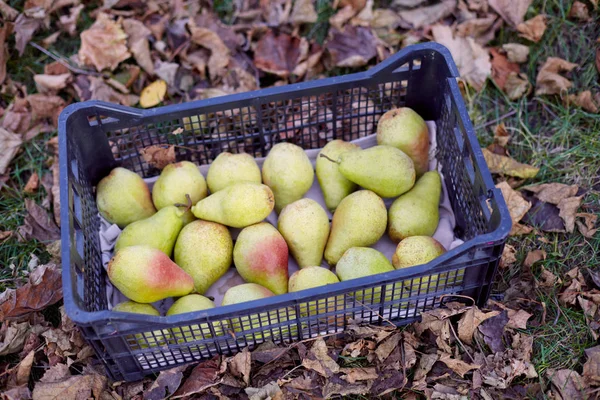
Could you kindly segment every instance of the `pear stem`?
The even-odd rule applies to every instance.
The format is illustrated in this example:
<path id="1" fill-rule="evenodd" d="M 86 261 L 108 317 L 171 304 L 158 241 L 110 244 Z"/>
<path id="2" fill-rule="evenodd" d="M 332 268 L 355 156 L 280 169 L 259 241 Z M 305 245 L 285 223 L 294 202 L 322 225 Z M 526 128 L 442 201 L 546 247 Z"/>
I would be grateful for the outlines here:
<path id="1" fill-rule="evenodd" d="M 339 164 L 339 161 L 332 159 L 326 155 L 321 153 L 319 156 L 324 158 L 332 162 Z"/>
<path id="2" fill-rule="evenodd" d="M 174 204 L 174 206 L 179 207 L 186 207 L 186 208 L 183 213 L 185 213 L 191 209 L 193 205 L 192 202 L 190 195 L 186 193 L 187 204 L 178 203 Z"/>

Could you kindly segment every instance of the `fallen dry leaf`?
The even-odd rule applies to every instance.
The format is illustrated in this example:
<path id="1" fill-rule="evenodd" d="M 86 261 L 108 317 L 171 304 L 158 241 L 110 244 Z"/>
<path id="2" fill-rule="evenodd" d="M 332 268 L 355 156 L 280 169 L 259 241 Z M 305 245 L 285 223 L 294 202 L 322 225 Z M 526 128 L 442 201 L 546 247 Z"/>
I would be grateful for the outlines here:
<path id="1" fill-rule="evenodd" d="M 520 193 L 511 188 L 505 181 L 500 183 L 495 186 L 502 191 L 502 194 L 509 209 L 510 216 L 513 223 L 513 229 L 523 217 L 531 207 L 531 203 L 525 200 Z M 513 234 L 512 229 L 510 234 Z"/>
<path id="2" fill-rule="evenodd" d="M 428 354 L 426 353 L 421 355 L 417 369 L 414 376 L 415 381 L 424 380 L 432 368 L 435 363 L 440 357 L 436 354 Z"/>
<path id="3" fill-rule="evenodd" d="M 446 46 L 450 51 L 456 64 L 461 76 L 465 80 L 478 91 L 482 89 L 486 79 L 491 73 L 492 67 L 489 54 L 484 48 L 475 42 L 473 38 L 454 37 L 451 27 L 437 24 L 431 27 L 434 40 Z"/>
<path id="4" fill-rule="evenodd" d="M 31 176 L 29 178 L 23 190 L 26 193 L 31 194 L 35 192 L 38 189 L 40 181 L 39 176 L 37 172 L 33 172 Z"/>
<path id="5" fill-rule="evenodd" d="M 13 232 L 14 231 L 0 231 L 0 243 L 1 243 L 7 239 L 12 236 Z"/>
<path id="6" fill-rule="evenodd" d="M 9 165 L 12 160 L 16 155 L 19 150 L 22 143 L 22 139 L 19 135 L 12 133 L 5 129 L 0 127 L 0 174 L 6 173 Z"/>
<path id="7" fill-rule="evenodd" d="M 196 26 L 190 22 L 189 27 L 192 34 L 191 41 L 211 51 L 211 54 L 207 63 L 210 76 L 213 78 L 225 75 L 230 58 L 230 51 L 219 35 L 212 30 Z"/>
<path id="8" fill-rule="evenodd" d="M 42 382 L 38 382 L 35 386 L 32 395 L 32 400 L 65 399 L 87 399 L 93 397 L 99 399 L 101 394 L 106 386 L 108 377 L 97 374 L 90 374 L 88 375 L 77 375 L 69 377 L 62 381 L 52 382 L 48 383 Z"/>
<path id="9" fill-rule="evenodd" d="M 127 37 L 127 43 L 130 51 L 133 55 L 138 65 L 144 69 L 150 75 L 154 74 L 154 65 L 150 54 L 150 50 L 148 38 L 152 33 L 142 22 L 132 18 L 123 20 L 122 25 Z"/>
<path id="10" fill-rule="evenodd" d="M 461 317 L 458 323 L 458 335 L 460 339 L 464 342 L 468 344 L 472 344 L 473 336 L 474 333 L 482 322 L 489 318 L 496 316 L 501 312 L 499 311 L 491 311 L 487 313 L 483 312 L 476 307 L 472 307 L 464 313 Z"/>
<path id="11" fill-rule="evenodd" d="M 491 63 L 492 65 L 492 78 L 501 90 L 505 91 L 505 85 L 508 77 L 511 73 L 518 74 L 520 70 L 519 65 L 515 63 L 509 61 L 508 58 L 495 49 L 491 49 L 490 52 L 492 59 Z"/>
<path id="12" fill-rule="evenodd" d="M 6 63 L 9 55 L 8 50 L 8 46 L 6 45 L 6 41 L 8 37 L 12 32 L 12 24 L 4 24 L 0 29 L 0 85 L 3 83 L 6 77 Z"/>
<path id="13" fill-rule="evenodd" d="M 535 177 L 540 169 L 526 164 L 521 163 L 509 157 L 495 154 L 484 148 L 482 151 L 487 164 L 491 173 L 507 175 L 523 179 L 527 179 Z"/>
<path id="14" fill-rule="evenodd" d="M 24 385 L 28 383 L 35 354 L 35 350 L 31 350 L 26 357 L 22 359 L 18 366 L 16 376 L 16 381 L 17 385 Z"/>
<path id="15" fill-rule="evenodd" d="M 515 249 L 512 245 L 506 244 L 505 245 L 501 258 L 500 262 L 500 266 L 501 268 L 505 268 L 515 263 L 517 260 L 516 261 Z"/>
<path id="16" fill-rule="evenodd" d="M 591 348 L 586 349 L 585 352 L 587 359 L 583 366 L 583 370 L 582 374 L 585 379 L 592 385 L 596 386 L 600 386 L 600 346 L 596 346 Z"/>
<path id="17" fill-rule="evenodd" d="M 169 397 L 174 394 L 179 387 L 181 383 L 183 376 L 182 368 L 175 368 L 164 371 L 161 371 L 159 375 L 149 388 L 143 392 L 143 398 L 146 400 L 161 400 Z"/>
<path id="18" fill-rule="evenodd" d="M 533 0 L 489 0 L 488 2 L 490 7 L 491 7 L 509 24 L 515 27 L 524 21 L 524 18 L 527 11 Z"/>
<path id="19" fill-rule="evenodd" d="M 329 356 L 327 346 L 325 342 L 322 338 L 317 338 L 313 344 L 310 351 L 302 361 L 302 366 L 309 370 L 313 370 L 322 376 L 326 378 L 330 377 L 334 374 L 339 372 L 340 368 L 338 364 Z"/>
<path id="20" fill-rule="evenodd" d="M 290 17 L 290 22 L 294 24 L 314 23 L 317 22 L 318 15 L 311 0 L 295 0 L 293 8 Z"/>
<path id="21" fill-rule="evenodd" d="M 558 284 L 562 284 L 562 280 L 550 271 L 544 268 L 544 266 L 539 267 L 541 270 L 540 277 L 538 281 L 538 286 L 541 287 L 551 288 Z"/>
<path id="22" fill-rule="evenodd" d="M 501 353 L 506 349 L 503 341 L 504 329 L 509 320 L 506 310 L 501 312 L 501 313 L 494 317 L 488 319 L 479 326 L 479 331 L 484 335 L 484 341 L 494 353 Z"/>
<path id="23" fill-rule="evenodd" d="M 82 10 L 86 7 L 82 4 L 72 7 L 69 11 L 69 15 L 60 15 L 58 23 L 62 30 L 66 32 L 71 36 L 75 36 L 77 32 L 77 22 Z"/>
<path id="24" fill-rule="evenodd" d="M 23 347 L 28 337 L 32 334 L 36 336 L 48 329 L 47 327 L 40 324 L 31 324 L 28 322 L 14 322 L 8 321 L 3 323 L 0 329 L 0 356 L 3 356 L 19 352 Z"/>
<path id="25" fill-rule="evenodd" d="M 516 29 L 520 32 L 520 36 L 533 42 L 538 43 L 541 39 L 546 29 L 546 21 L 547 19 L 545 15 L 537 15 L 537 16 L 518 25 Z"/>
<path id="26" fill-rule="evenodd" d="M 504 88 L 507 95 L 513 101 L 518 99 L 529 94 L 532 90 L 532 86 L 528 79 L 526 74 L 522 73 L 517 74 L 513 72 L 508 75 Z"/>
<path id="27" fill-rule="evenodd" d="M 432 24 L 450 15 L 456 7 L 456 0 L 442 0 L 442 1 L 430 6 L 426 6 L 404 11 L 400 11 L 398 14 L 406 23 L 414 29 L 419 29 Z"/>
<path id="28" fill-rule="evenodd" d="M 18 16 L 14 23 L 15 41 L 15 46 L 18 51 L 20 57 L 22 56 L 26 46 L 33 37 L 36 32 L 42 27 L 43 23 L 43 19 L 37 18 L 32 18 L 27 16 L 23 13 Z"/>
<path id="29" fill-rule="evenodd" d="M 219 371 L 220 367 L 219 356 L 216 357 L 198 364 L 192 371 L 190 375 L 176 392 L 173 398 L 177 398 L 188 397 L 194 394 L 202 392 L 218 383 Z"/>
<path id="30" fill-rule="evenodd" d="M 569 18 L 576 19 L 582 21 L 587 21 L 591 20 L 588 8 L 586 4 L 579 1 L 575 1 L 572 5 L 568 15 Z"/>
<path id="31" fill-rule="evenodd" d="M 0 14 L 8 21 L 13 21 L 16 19 L 19 14 L 19 12 L 11 7 L 4 1 L 0 1 Z"/>
<path id="32" fill-rule="evenodd" d="M 519 63 L 519 64 L 524 63 L 528 60 L 529 52 L 530 51 L 528 46 L 516 43 L 507 43 L 502 45 L 502 49 L 506 52 L 507 57 L 510 62 Z"/>
<path id="33" fill-rule="evenodd" d="M 566 92 L 572 86 L 572 82 L 558 74 L 561 72 L 568 72 L 574 69 L 578 65 L 556 57 L 549 57 L 541 68 L 536 79 L 536 95 L 546 95 L 560 94 L 564 91 Z"/>
<path id="34" fill-rule="evenodd" d="M 588 238 L 592 238 L 598 230 L 595 226 L 598 215 L 589 213 L 576 213 L 576 217 L 584 219 L 584 223 L 580 222 L 581 221 L 576 221 L 577 226 L 580 232 L 584 237 Z"/>
<path id="35" fill-rule="evenodd" d="M 529 267 L 533 266 L 536 262 L 541 261 L 546 259 L 546 252 L 543 250 L 540 249 L 536 250 L 529 251 L 524 262 L 524 266 L 529 268 Z"/>
<path id="36" fill-rule="evenodd" d="M 465 374 L 472 370 L 478 369 L 482 366 L 475 364 L 470 364 L 458 359 L 452 358 L 450 354 L 445 353 L 441 353 L 439 360 L 445 364 L 463 379 Z"/>
<path id="37" fill-rule="evenodd" d="M 63 380 L 71 375 L 69 368 L 66 364 L 57 364 L 49 367 L 46 371 L 43 376 L 39 381 L 47 383 L 55 382 Z"/>
<path id="38" fill-rule="evenodd" d="M 349 67 L 354 68 L 366 65 L 369 61 L 377 55 L 377 39 L 369 28 L 358 26 L 355 27 L 349 26 L 343 31 L 335 29 L 330 30 L 330 36 L 324 46 L 328 53 L 331 65 L 339 67 Z"/>
<path id="39" fill-rule="evenodd" d="M 65 88 L 71 80 L 71 73 L 66 73 L 64 74 L 56 75 L 38 74 L 34 75 L 34 79 L 38 92 L 45 94 L 51 94 L 55 93 L 60 90 Z"/>
<path id="40" fill-rule="evenodd" d="M 251 363 L 251 355 L 247 348 L 245 348 L 230 359 L 229 364 L 231 373 L 235 376 L 243 378 L 246 385 L 249 385 L 250 381 Z"/>
<path id="41" fill-rule="evenodd" d="M 264 71 L 277 75 L 283 78 L 287 78 L 306 57 L 308 53 L 308 43 L 306 39 L 281 33 L 277 34 L 270 29 L 257 43 L 255 51 L 255 66 Z"/>
<path id="42" fill-rule="evenodd" d="M 160 79 L 153 82 L 144 88 L 141 93 L 139 102 L 141 107 L 146 108 L 153 107 L 159 104 L 163 101 L 165 96 L 167 92 L 167 84 L 164 80 Z"/>
<path id="43" fill-rule="evenodd" d="M 376 380 L 379 376 L 375 368 L 341 368 L 339 372 L 342 373 L 341 379 L 345 380 L 349 383 L 352 384 L 358 381 L 369 380 Z"/>
<path id="44" fill-rule="evenodd" d="M 344 25 L 356 14 L 356 10 L 350 5 L 347 5 L 338 10 L 334 15 L 329 18 L 329 24 L 333 27 L 338 30 L 342 30 Z"/>
<path id="45" fill-rule="evenodd" d="M 95 22 L 91 27 L 80 34 L 81 44 L 78 55 L 82 63 L 86 65 L 93 65 L 99 72 L 107 68 L 112 71 L 123 61 L 131 56 L 128 50 L 126 41 L 127 35 L 123 30 L 120 23 L 113 21 L 110 16 L 104 13 L 99 13 Z"/>
<path id="46" fill-rule="evenodd" d="M 585 90 L 576 95 L 571 93 L 567 98 L 567 102 L 575 105 L 591 113 L 597 113 L 599 109 L 598 105 L 595 102 L 593 98 L 590 90 Z"/>
<path id="47" fill-rule="evenodd" d="M 175 150 L 174 145 L 154 145 L 143 148 L 139 152 L 143 159 L 151 166 L 159 169 L 163 169 L 167 165 L 176 161 Z"/>
<path id="48" fill-rule="evenodd" d="M 576 214 L 581 204 L 583 196 L 575 196 L 577 197 L 572 197 L 561 200 L 557 206 L 560 211 L 559 216 L 563 219 L 565 224 L 565 228 L 568 233 L 572 233 L 574 231 Z"/>
<path id="49" fill-rule="evenodd" d="M 36 120 L 50 118 L 55 128 L 58 124 L 58 117 L 66 105 L 65 100 L 56 95 L 33 94 L 26 97 L 31 109 L 35 121 Z"/>
<path id="50" fill-rule="evenodd" d="M 6 400 L 27 400 L 31 399 L 31 392 L 27 386 L 23 385 L 23 386 L 14 387 L 10 389 L 3 392 L 3 400 L 6 398 Z"/>
<path id="51" fill-rule="evenodd" d="M 24 224 L 18 228 L 17 232 L 19 241 L 26 241 L 34 239 L 44 242 L 51 242 L 60 239 L 60 231 L 53 220 L 48 215 L 48 211 L 36 204 L 34 200 L 30 199 L 25 199 L 25 203 L 28 214 L 24 220 Z"/>
<path id="52" fill-rule="evenodd" d="M 61 273 L 59 268 L 54 264 L 45 264 L 37 267 L 31 274 L 29 282 L 10 293 L 8 297 L 0 306 L 0 319 L 15 318 L 23 316 L 32 312 L 42 310 L 48 306 L 54 304 L 62 299 L 62 292 Z"/>
<path id="53" fill-rule="evenodd" d="M 554 391 L 561 397 L 558 398 L 573 400 L 583 400 L 588 398 L 584 392 L 587 387 L 582 377 L 575 371 L 567 369 L 562 369 L 557 371 L 549 368 L 546 373 L 547 378 L 552 382 Z"/>
<path id="54" fill-rule="evenodd" d="M 375 352 L 380 362 L 385 361 L 392 352 L 398 345 L 402 337 L 401 333 L 395 333 L 389 337 L 384 340 L 377 348 Z"/>
<path id="55" fill-rule="evenodd" d="M 522 189 L 535 193 L 537 198 L 541 201 L 557 205 L 563 200 L 576 195 L 579 189 L 579 185 L 568 185 L 560 183 L 548 183 L 544 184 L 529 185 L 524 187 Z"/>
<path id="56" fill-rule="evenodd" d="M 527 322 L 532 315 L 524 310 L 513 310 L 509 309 L 508 312 L 509 321 L 505 324 L 507 328 L 520 329 L 526 329 Z"/>
<path id="57" fill-rule="evenodd" d="M 32 116 L 28 101 L 24 98 L 16 97 L 13 102 L 8 106 L 4 112 L 4 117 L 2 120 L 2 127 L 12 133 L 21 134 L 26 133 L 31 124 Z M 0 141 L 2 140 L 0 135 Z"/>
<path id="58" fill-rule="evenodd" d="M 466 37 L 472 37 L 479 45 L 486 45 L 490 40 L 494 39 L 496 30 L 501 26 L 502 20 L 498 19 L 495 15 L 491 14 L 483 18 L 478 18 L 468 19 L 459 24 L 456 28 L 456 31 L 459 36 Z"/>

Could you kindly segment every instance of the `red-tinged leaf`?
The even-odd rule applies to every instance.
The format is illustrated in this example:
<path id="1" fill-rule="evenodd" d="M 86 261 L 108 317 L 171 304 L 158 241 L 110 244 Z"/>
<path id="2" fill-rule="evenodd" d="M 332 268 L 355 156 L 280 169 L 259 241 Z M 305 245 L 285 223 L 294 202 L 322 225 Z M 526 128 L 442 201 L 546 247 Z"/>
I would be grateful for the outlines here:
<path id="1" fill-rule="evenodd" d="M 190 375 L 176 392 L 173 398 L 180 398 L 203 392 L 207 389 L 218 384 L 218 380 L 220 368 L 220 358 L 217 356 L 212 359 L 201 363 L 193 369 Z"/>
<path id="2" fill-rule="evenodd" d="M 255 66 L 262 70 L 279 76 L 285 78 L 289 76 L 306 57 L 308 53 L 308 43 L 305 38 L 295 37 L 282 33 L 277 34 L 270 29 L 257 43 L 255 53 Z"/>
<path id="3" fill-rule="evenodd" d="M 0 27 L 0 84 L 2 84 L 6 77 L 6 63 L 8 59 L 8 47 L 6 43 L 7 38 L 12 32 L 13 25 L 9 23 L 4 25 L 5 26 Z"/>
<path id="4" fill-rule="evenodd" d="M 61 272 L 55 264 L 46 264 L 38 267 L 30 276 L 30 281 L 25 285 L 19 288 L 8 297 L 0 306 L 0 319 L 15 318 L 20 317 L 32 312 L 41 310 L 57 302 L 62 299 L 62 289 Z"/>
<path id="5" fill-rule="evenodd" d="M 377 55 L 377 39 L 373 33 L 369 28 L 348 26 L 342 31 L 335 29 L 330 30 L 330 36 L 324 46 L 327 51 L 328 57 L 328 61 L 331 66 L 356 68 L 365 65 L 373 58 Z"/>
<path id="6" fill-rule="evenodd" d="M 492 78 L 501 90 L 505 90 L 505 86 L 508 78 L 511 72 L 517 74 L 519 73 L 520 69 L 518 64 L 508 61 L 507 57 L 498 52 L 498 50 L 492 48 L 490 51 L 492 58 Z"/>
<path id="7" fill-rule="evenodd" d="M 47 210 L 36 204 L 34 200 L 28 198 L 24 200 L 28 214 L 24 220 L 24 224 L 17 229 L 18 241 L 26 241 L 35 239 L 45 243 L 60 239 L 60 231 L 51 217 L 50 219 Z"/>

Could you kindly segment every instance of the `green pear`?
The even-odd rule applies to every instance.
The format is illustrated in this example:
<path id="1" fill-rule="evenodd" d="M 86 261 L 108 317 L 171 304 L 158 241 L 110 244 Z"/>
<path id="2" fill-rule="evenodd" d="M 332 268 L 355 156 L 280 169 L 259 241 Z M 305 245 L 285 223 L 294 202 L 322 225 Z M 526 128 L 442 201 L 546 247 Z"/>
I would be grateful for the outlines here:
<path id="1" fill-rule="evenodd" d="M 316 162 L 316 175 L 322 191 L 327 208 L 333 212 L 337 207 L 342 199 L 357 189 L 357 185 L 343 176 L 339 170 L 338 166 L 320 155 L 324 154 L 331 159 L 337 160 L 341 154 L 351 151 L 361 150 L 358 145 L 337 139 L 327 143 L 319 153 Z"/>
<path id="2" fill-rule="evenodd" d="M 185 226 L 178 236 L 174 251 L 174 260 L 181 268 L 193 277 L 196 292 L 203 294 L 222 276 L 226 273 L 232 262 L 233 242 L 229 230 L 224 226 L 215 222 L 196 220 Z"/>
<path id="3" fill-rule="evenodd" d="M 190 294 L 180 298 L 174 302 L 165 315 L 168 316 L 215 308 L 214 302 L 204 296 L 197 294 Z M 202 340 L 213 336 L 208 323 L 197 325 L 191 325 L 192 331 L 190 331 L 190 326 L 184 326 L 172 329 L 175 337 L 179 343 L 197 340 Z M 222 332 L 220 326 L 214 328 L 215 335 L 218 335 Z"/>
<path id="4" fill-rule="evenodd" d="M 319 266 L 309 266 L 295 272 L 290 276 L 288 288 L 290 293 L 331 284 L 339 283 L 339 279 L 334 273 L 327 269 Z M 345 306 L 344 301 L 344 296 L 340 295 L 335 298 L 330 298 L 322 300 L 309 302 L 308 307 L 305 303 L 300 305 L 300 312 L 302 316 L 311 315 L 315 315 L 327 312 L 331 312 L 337 310 L 343 310 Z M 327 305 L 325 302 L 327 299 Z"/>
<path id="5" fill-rule="evenodd" d="M 329 234 L 330 229 L 329 220 L 327 214 L 320 204 L 311 199 L 304 198 L 287 205 L 281 212 L 278 221 L 278 229 L 284 238 L 293 256 L 297 262 L 300 268 L 321 264 L 324 250 Z"/>
<path id="6" fill-rule="evenodd" d="M 156 331 L 135 334 L 126 336 L 127 341 L 131 343 L 132 342 L 134 349 L 138 346 L 141 348 L 153 347 L 157 345 L 163 345 L 167 340 L 170 335 L 167 330 L 159 331 L 161 330 L 154 330 Z M 157 316 L 161 316 L 159 312 L 156 308 L 149 304 L 143 304 L 132 301 L 126 301 L 121 303 L 120 303 L 113 307 L 112 311 L 124 312 Z"/>
<path id="7" fill-rule="evenodd" d="M 374 249 L 367 247 L 354 247 L 347 250 L 340 259 L 336 266 L 336 273 L 341 281 L 345 281 L 355 279 L 387 272 L 394 271 L 394 268 L 388 259 L 380 252 Z M 356 300 L 372 303 L 376 303 L 380 301 L 381 295 L 381 288 L 378 287 L 374 289 L 366 289 L 355 293 Z M 392 299 L 391 293 L 391 288 L 386 290 L 385 302 Z M 398 288 L 395 294 L 399 295 L 402 288 Z"/>
<path id="8" fill-rule="evenodd" d="M 246 153 L 233 154 L 228 152 L 224 152 L 219 154 L 210 166 L 207 175 L 207 183 L 211 193 L 215 193 L 234 183 L 241 182 L 253 182 L 259 184 L 261 183 L 261 172 L 253 157 Z"/>
<path id="9" fill-rule="evenodd" d="M 101 216 L 105 218 L 108 222 L 115 224 L 122 228 L 133 222 L 150 217 L 156 212 L 148 186 L 138 174 L 124 168 L 118 167 L 111 171 L 109 175 L 105 177 L 98 183 L 97 188 L 96 201 L 98 210 Z"/>
<path id="10" fill-rule="evenodd" d="M 126 247 L 138 245 L 147 245 L 162 251 L 168 256 L 171 256 L 177 237 L 183 226 L 182 216 L 183 212 L 174 206 L 169 206 L 159 210 L 157 213 L 148 218 L 131 223 L 122 231 L 117 240 L 115 246 L 115 253 Z"/>
<path id="11" fill-rule="evenodd" d="M 217 192 L 198 202 L 192 209 L 193 214 L 200 219 L 216 222 L 224 225 L 236 228 L 242 228 L 259 222 L 263 220 L 270 214 L 273 209 L 275 202 L 273 193 L 268 186 L 261 184 L 249 182 L 240 182 L 231 185 Z"/>
<path id="12" fill-rule="evenodd" d="M 168 206 L 172 206 L 176 204 L 188 204 L 187 194 L 193 205 L 207 196 L 207 185 L 203 176 L 196 165 L 188 161 L 183 161 L 167 165 L 162 171 L 159 177 L 153 186 L 152 195 L 153 201 L 157 209 L 161 209 Z M 183 216 L 183 223 L 187 224 L 195 219 L 191 211 L 187 210 Z"/>
<path id="13" fill-rule="evenodd" d="M 406 268 L 427 263 L 440 256 L 446 252 L 445 248 L 438 241 L 431 237 L 427 236 L 412 236 L 404 239 L 399 243 L 392 258 L 392 263 L 396 269 Z M 419 286 L 428 288 L 429 291 L 435 291 L 438 283 L 438 278 L 440 278 L 440 286 L 441 290 L 446 283 L 447 273 L 442 273 L 439 277 L 435 274 L 418 279 L 413 279 L 411 285 L 411 281 L 404 281 L 405 286 L 413 290 L 420 290 Z"/>
<path id="14" fill-rule="evenodd" d="M 337 160 L 329 160 L 338 163 L 339 172 L 349 180 L 373 192 L 382 197 L 395 197 L 410 190 L 413 186 L 415 181 L 415 171 L 413 162 L 403 151 L 391 146 L 379 145 L 362 150 L 342 153 Z M 329 158 L 323 154 L 319 158 Z"/>
<path id="15" fill-rule="evenodd" d="M 294 144 L 284 142 L 274 145 L 265 159 L 262 170 L 263 182 L 272 189 L 275 197 L 275 208 L 278 213 L 287 205 L 301 198 L 309 190 L 313 183 L 314 179 L 314 173 L 312 165 L 308 157 L 302 148 Z"/>
<path id="16" fill-rule="evenodd" d="M 107 270 L 110 282 L 128 298 L 139 303 L 150 303 L 174 296 L 182 296 L 190 293 L 194 288 L 194 279 L 170 259 L 164 252 L 146 245 L 138 245 L 123 248 L 109 261 Z"/>
<path id="17" fill-rule="evenodd" d="M 284 337 L 291 331 L 285 326 L 278 328 L 266 329 L 271 324 L 276 324 L 279 322 L 285 322 L 289 319 L 291 320 L 296 318 L 295 312 L 291 309 L 286 310 L 273 310 L 269 312 L 259 312 L 261 313 L 233 317 L 229 320 L 230 328 L 235 332 L 248 331 L 252 329 L 258 329 L 258 332 L 249 335 L 258 340 L 266 339 L 271 336 L 271 331 L 277 336 L 280 332 Z M 275 295 L 272 291 L 260 285 L 253 283 L 247 283 L 232 287 L 226 291 L 222 301 L 222 306 L 237 304 L 267 298 Z M 292 327 L 292 334 L 298 330 L 294 327 Z M 260 330 L 264 327 L 264 330 Z"/>
<path id="18" fill-rule="evenodd" d="M 262 285 L 277 295 L 287 293 L 288 289 L 288 247 L 282 235 L 270 223 L 262 222 L 243 229 L 238 235 L 233 252 L 233 258 L 237 271 L 245 281 Z"/>
<path id="19" fill-rule="evenodd" d="M 388 145 L 399 149 L 409 156 L 413 161 L 417 177 L 420 176 L 428 170 L 429 158 L 429 132 L 426 124 L 422 117 L 409 107 L 406 107 L 391 110 L 383 114 L 378 122 L 377 131 L 377 143 L 381 145 Z"/>
<path id="20" fill-rule="evenodd" d="M 410 191 L 397 198 L 390 207 L 388 221 L 388 233 L 390 237 L 394 242 L 398 242 L 403 239 L 412 236 L 432 236 L 436 230 L 439 222 L 439 205 L 441 194 L 441 179 L 438 171 L 429 171 L 424 174 Z"/>
<path id="21" fill-rule="evenodd" d="M 369 246 L 377 242 L 385 232 L 387 221 L 387 211 L 383 200 L 373 192 L 368 190 L 360 190 L 349 195 L 341 201 L 333 216 L 331 227 L 331 231 L 326 246 L 324 255 L 327 262 L 331 265 L 335 265 L 347 249 L 354 247 Z"/>

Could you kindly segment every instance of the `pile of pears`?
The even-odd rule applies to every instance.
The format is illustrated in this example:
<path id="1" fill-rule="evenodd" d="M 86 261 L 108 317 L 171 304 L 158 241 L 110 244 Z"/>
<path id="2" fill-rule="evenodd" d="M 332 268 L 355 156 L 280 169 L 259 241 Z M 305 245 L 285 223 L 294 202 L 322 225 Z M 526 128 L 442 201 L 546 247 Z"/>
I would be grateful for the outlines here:
<path id="1" fill-rule="evenodd" d="M 113 169 L 97 186 L 97 206 L 101 216 L 122 229 L 107 269 L 109 279 L 130 301 L 116 306 L 114 310 L 152 315 L 161 315 L 150 303 L 172 297 L 177 299 L 166 314 L 171 315 L 209 309 L 217 305 L 204 295 L 233 265 L 246 283 L 230 288 L 225 294 L 221 305 L 229 305 L 322 286 L 426 263 L 444 253 L 444 247 L 432 237 L 438 225 L 442 183 L 438 171 L 429 171 L 429 133 L 425 121 L 409 107 L 387 111 L 379 120 L 376 133 L 377 145 L 366 149 L 342 140 L 333 140 L 321 149 L 314 168 L 305 151 L 293 143 L 279 143 L 272 146 L 260 169 L 252 155 L 223 152 L 211 163 L 205 178 L 194 163 L 183 161 L 166 165 L 151 190 L 138 174 L 120 167 Z M 386 232 L 398 246 L 391 260 L 372 247 Z M 333 215 L 331 222 L 326 210 L 315 200 L 303 197 L 313 185 L 315 174 L 327 208 Z M 315 304 L 306 304 L 299 309 L 304 316 L 324 311 Z M 288 258 L 291 254 L 301 269 L 288 277 Z M 422 279 L 421 284 L 432 286 L 443 277 L 432 275 Z M 277 214 L 277 227 L 265 221 L 274 209 Z M 388 210 L 383 198 L 394 199 Z M 331 268 L 322 268 L 323 258 Z M 213 329 L 212 334 L 224 333 Z"/>

